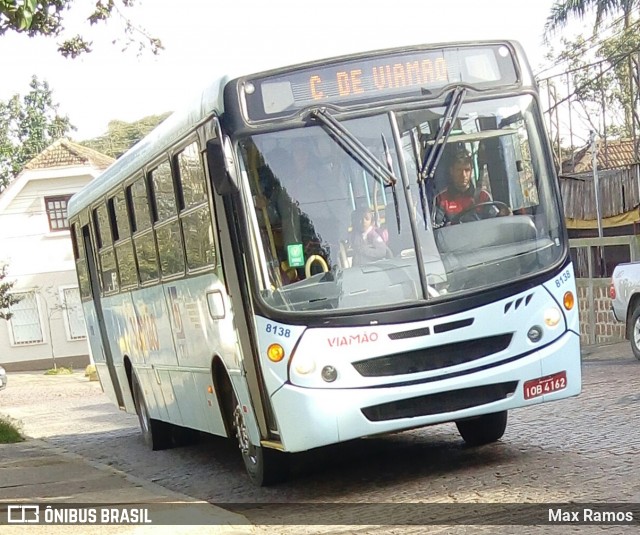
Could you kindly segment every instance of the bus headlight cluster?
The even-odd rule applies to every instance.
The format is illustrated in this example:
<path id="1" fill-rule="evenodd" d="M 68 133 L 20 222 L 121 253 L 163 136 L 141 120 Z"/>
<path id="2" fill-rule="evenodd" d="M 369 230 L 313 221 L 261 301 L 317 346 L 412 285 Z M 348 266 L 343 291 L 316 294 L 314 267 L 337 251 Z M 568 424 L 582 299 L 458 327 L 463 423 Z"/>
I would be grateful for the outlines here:
<path id="1" fill-rule="evenodd" d="M 292 366 L 294 371 L 299 375 L 306 376 L 313 374 L 319 367 L 319 366 L 314 357 L 309 355 L 297 356 L 293 358 Z M 335 381 L 338 376 L 338 371 L 333 365 L 325 365 L 320 370 L 320 375 L 323 381 L 330 383 Z"/>

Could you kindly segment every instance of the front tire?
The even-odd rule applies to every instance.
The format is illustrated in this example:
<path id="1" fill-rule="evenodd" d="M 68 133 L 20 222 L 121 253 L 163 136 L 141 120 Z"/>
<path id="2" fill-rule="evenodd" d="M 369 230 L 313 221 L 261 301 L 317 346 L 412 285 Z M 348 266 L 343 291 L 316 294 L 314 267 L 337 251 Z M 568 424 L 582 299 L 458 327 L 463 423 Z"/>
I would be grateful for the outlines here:
<path id="1" fill-rule="evenodd" d="M 286 480 L 288 476 L 289 460 L 286 453 L 253 444 L 249 436 L 244 417 L 243 409 L 233 396 L 233 426 L 247 474 L 254 485 L 261 487 L 273 485 Z"/>
<path id="2" fill-rule="evenodd" d="M 168 448 L 173 445 L 173 441 L 172 432 L 170 424 L 157 420 L 151 418 L 147 406 L 141 386 L 135 374 L 132 379 L 132 391 L 134 403 L 138 417 L 144 441 L 147 446 L 154 451 Z"/>
<path id="3" fill-rule="evenodd" d="M 628 338 L 629 338 L 632 351 L 636 359 L 640 360 L 640 305 L 636 305 L 631 317 L 628 327 Z"/>
<path id="4" fill-rule="evenodd" d="M 456 425 L 459 432 L 464 441 L 470 446 L 478 446 L 494 442 L 500 439 L 504 434 L 507 424 L 508 411 L 501 411 L 501 412 L 483 415 L 472 419 L 456 421 Z"/>

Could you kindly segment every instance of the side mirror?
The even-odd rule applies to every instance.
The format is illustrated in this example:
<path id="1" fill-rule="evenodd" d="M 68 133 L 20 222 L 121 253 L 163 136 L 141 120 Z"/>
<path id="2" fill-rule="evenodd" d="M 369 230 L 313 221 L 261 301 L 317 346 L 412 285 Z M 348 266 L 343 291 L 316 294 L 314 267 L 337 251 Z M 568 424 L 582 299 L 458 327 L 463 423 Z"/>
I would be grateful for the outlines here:
<path id="1" fill-rule="evenodd" d="M 219 195 L 226 195 L 237 189 L 237 179 L 234 155 L 230 140 L 227 136 L 220 135 L 207 141 L 206 150 L 209 173 L 215 190 Z"/>

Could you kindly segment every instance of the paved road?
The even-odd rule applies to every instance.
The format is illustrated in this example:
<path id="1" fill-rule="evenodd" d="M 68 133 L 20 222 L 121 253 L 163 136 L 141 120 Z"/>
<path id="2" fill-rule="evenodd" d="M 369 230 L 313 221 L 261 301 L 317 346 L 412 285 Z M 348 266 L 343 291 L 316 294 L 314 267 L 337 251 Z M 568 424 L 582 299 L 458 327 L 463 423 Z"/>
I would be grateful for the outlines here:
<path id="1" fill-rule="evenodd" d="M 96 382 L 89 382 L 80 374 L 53 377 L 33 374 L 11 374 L 9 387 L 0 394 L 0 412 L 22 421 L 26 435 L 41 438 L 54 445 L 190 496 L 234 509 L 233 502 L 279 502 L 396 503 L 419 502 L 629 502 L 640 503 L 640 425 L 640 362 L 634 359 L 626 343 L 595 350 L 583 364 L 583 393 L 577 398 L 512 412 L 506 434 L 499 443 L 475 449 L 465 447 L 453 424 L 366 439 L 294 457 L 294 479 L 282 485 L 264 490 L 250 486 L 234 443 L 210 437 L 193 446 L 158 452 L 147 452 L 139 435 L 137 417 L 118 412 L 107 400 Z M 620 533 L 635 529 L 621 526 L 598 527 L 570 526 L 539 528 L 494 527 L 472 528 L 461 526 L 454 529 L 430 527 L 430 532 L 538 533 L 545 530 Z M 267 509 L 239 511 L 256 524 L 272 520 Z M 370 525 L 386 524 L 384 509 L 377 515 L 367 508 L 363 521 Z M 425 527 L 385 527 L 385 533 L 424 533 Z M 353 525 L 340 531 L 346 533 L 367 533 L 374 528 Z M 297 533 L 300 529 L 290 526 L 276 531 Z M 336 532 L 336 528 L 314 528 L 313 532 Z M 287 514 L 281 507 L 272 514 L 279 518 Z M 339 510 L 331 522 L 339 524 L 341 519 Z"/>

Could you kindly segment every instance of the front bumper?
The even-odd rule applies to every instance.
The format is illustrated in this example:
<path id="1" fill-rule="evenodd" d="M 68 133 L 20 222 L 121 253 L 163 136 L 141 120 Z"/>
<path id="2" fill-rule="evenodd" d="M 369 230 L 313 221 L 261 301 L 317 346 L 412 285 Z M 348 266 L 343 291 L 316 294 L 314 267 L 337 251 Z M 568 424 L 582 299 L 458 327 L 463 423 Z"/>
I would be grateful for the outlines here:
<path id="1" fill-rule="evenodd" d="M 286 451 L 295 452 L 366 436 L 437 424 L 574 396 L 581 392 L 581 371 L 579 337 L 575 332 L 568 331 L 557 340 L 535 352 L 501 365 L 453 378 L 421 383 L 364 388 L 328 389 L 304 388 L 286 384 L 271 397 L 277 417 L 282 442 Z M 489 385 L 508 384 L 516 382 L 516 386 L 512 394 L 495 401 L 485 402 L 458 410 L 440 409 L 436 412 L 421 416 L 403 417 L 372 421 L 365 416 L 362 410 L 369 407 L 441 393 L 469 389 L 478 390 Z M 567 371 L 567 386 L 562 390 L 528 400 L 524 400 L 523 385 L 527 380 L 540 378 L 561 371 Z"/>

